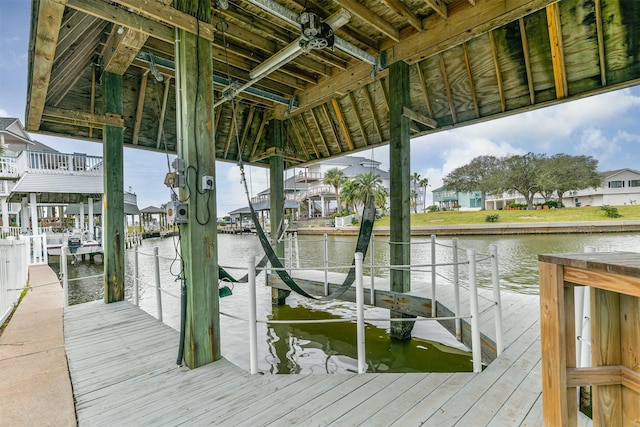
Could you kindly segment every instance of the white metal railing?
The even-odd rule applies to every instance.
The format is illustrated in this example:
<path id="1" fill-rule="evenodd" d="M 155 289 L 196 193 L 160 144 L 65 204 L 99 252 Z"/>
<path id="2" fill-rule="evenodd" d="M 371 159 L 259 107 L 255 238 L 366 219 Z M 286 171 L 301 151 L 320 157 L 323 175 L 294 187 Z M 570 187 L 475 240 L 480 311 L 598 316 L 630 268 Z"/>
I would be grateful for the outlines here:
<path id="1" fill-rule="evenodd" d="M 6 239 L 9 237 L 13 237 L 17 239 L 21 236 L 22 232 L 22 228 L 20 227 L 15 227 L 11 226 L 9 227 L 3 227 L 0 231 L 0 239 Z"/>
<path id="2" fill-rule="evenodd" d="M 27 284 L 28 278 L 29 256 L 29 246 L 27 240 L 18 240 L 11 237 L 4 240 L 0 240 L 0 324 L 4 322 L 11 313 L 17 303 L 22 291 Z"/>
<path id="3" fill-rule="evenodd" d="M 0 166 L 6 161 L 7 170 L 14 172 L 16 178 L 23 172 L 37 173 L 66 174 L 102 175 L 103 167 L 103 162 L 102 157 L 86 155 L 87 154 L 72 154 L 53 152 L 36 151 L 24 150 L 16 157 L 10 157 L 6 156 L 0 157 Z"/>

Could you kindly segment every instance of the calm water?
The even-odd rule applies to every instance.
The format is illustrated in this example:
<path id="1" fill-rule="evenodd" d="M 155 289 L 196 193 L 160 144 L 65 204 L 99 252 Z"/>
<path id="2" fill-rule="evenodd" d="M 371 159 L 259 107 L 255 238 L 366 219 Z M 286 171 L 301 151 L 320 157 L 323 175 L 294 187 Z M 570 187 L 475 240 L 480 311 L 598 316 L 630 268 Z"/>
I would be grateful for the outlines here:
<path id="1" fill-rule="evenodd" d="M 258 325 L 259 347 L 258 362 L 260 370 L 273 373 L 337 373 L 357 370 L 357 357 L 355 349 L 355 322 L 325 324 Z M 502 286 L 515 292 L 538 293 L 537 256 L 542 253 L 583 252 L 586 246 L 593 246 L 598 251 L 640 251 L 640 233 L 611 234 L 539 235 L 466 237 L 458 239 L 459 248 L 471 248 L 481 253 L 488 253 L 489 244 L 497 244 Z M 372 322 L 365 328 L 368 372 L 457 371 L 471 371 L 471 356 L 451 336 L 434 322 L 416 322 L 412 340 L 400 344 L 390 339 L 387 322 Z M 139 248 L 139 268 L 141 280 L 141 307 L 156 316 L 156 301 L 154 285 L 153 247 L 157 246 L 159 251 L 161 284 L 166 293 L 162 293 L 164 322 L 179 330 L 179 282 L 175 280 L 180 268 L 176 253 L 177 239 L 148 239 Z M 264 274 L 258 276 L 258 319 L 320 319 L 355 317 L 355 305 L 339 301 L 325 303 L 308 300 L 292 294 L 281 307 L 271 305 L 271 290 L 264 285 Z M 219 263 L 236 277 L 244 276 L 249 255 L 263 256 L 256 235 L 218 235 Z M 248 371 L 248 326 L 246 322 L 221 315 L 221 343 L 223 356 Z M 321 236 L 298 236 L 298 262 L 301 267 L 322 267 L 324 244 Z M 331 267 L 350 264 L 355 244 L 355 236 L 328 236 L 328 250 Z M 102 278 L 73 281 L 70 285 L 70 302 L 75 304 L 103 298 Z M 221 312 L 248 319 L 247 284 L 235 284 L 232 296 L 220 299 Z M 429 263 L 432 256 L 428 238 L 412 238 L 412 264 Z M 102 265 L 84 262 L 69 267 L 70 278 L 90 276 L 102 273 Z M 389 238 L 380 237 L 375 240 L 374 265 L 389 265 Z M 450 262 L 452 258 L 451 238 L 439 238 L 436 250 L 438 263 Z M 126 250 L 127 277 L 126 296 L 131 299 L 134 250 Z M 478 264 L 479 286 L 489 286 L 489 263 Z M 417 271 L 412 274 L 412 284 L 430 283 L 430 273 Z M 369 318 L 388 318 L 388 311 L 368 307 L 364 315 Z M 448 266 L 437 269 L 444 281 L 453 274 Z M 375 277 L 388 277 L 388 269 L 375 269 Z M 460 269 L 461 281 L 466 280 L 466 270 Z M 57 271 L 57 260 L 54 256 L 50 265 Z M 287 259 L 290 245 L 285 242 Z M 369 254 L 365 260 L 365 267 L 369 262 Z M 463 250 L 459 258 L 465 259 Z"/>

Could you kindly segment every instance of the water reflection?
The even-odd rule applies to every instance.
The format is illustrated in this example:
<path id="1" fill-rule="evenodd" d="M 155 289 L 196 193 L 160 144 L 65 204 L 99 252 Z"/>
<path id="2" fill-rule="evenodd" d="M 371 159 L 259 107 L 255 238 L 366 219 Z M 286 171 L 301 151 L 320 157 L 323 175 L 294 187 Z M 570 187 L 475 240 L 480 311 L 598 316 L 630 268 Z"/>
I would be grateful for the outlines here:
<path id="1" fill-rule="evenodd" d="M 259 323 L 259 369 L 265 372 L 280 373 L 323 373 L 356 372 L 358 359 L 355 353 L 355 323 L 344 322 L 327 324 L 301 324 L 287 325 Z M 582 252 L 586 246 L 594 246 L 597 251 L 640 251 L 640 233 L 615 234 L 541 235 L 464 237 L 459 239 L 460 248 L 472 248 L 481 253 L 488 253 L 489 245 L 496 244 L 498 249 L 502 287 L 525 293 L 538 293 L 538 273 L 537 256 L 541 253 Z M 451 342 L 451 337 L 433 322 L 417 322 L 414 331 L 415 338 L 405 343 L 392 342 L 388 333 L 388 322 L 374 322 L 366 327 L 368 372 L 408 372 L 471 371 L 470 353 L 442 346 L 437 342 Z M 157 245 L 160 257 L 160 281 L 162 285 L 163 321 L 174 328 L 179 329 L 179 267 L 176 248 L 179 244 L 177 239 L 148 239 L 139 248 L 140 306 L 153 315 L 157 315 L 153 250 Z M 290 295 L 285 306 L 278 307 L 271 304 L 271 291 L 262 274 L 258 276 L 258 319 L 291 319 L 352 317 L 354 309 L 352 304 L 341 302 L 321 303 Z M 244 276 L 250 255 L 262 256 L 262 250 L 256 237 L 251 235 L 218 235 L 219 264 L 228 267 L 229 272 L 236 277 Z M 247 322 L 223 316 L 221 320 L 221 344 L 223 356 L 245 369 L 249 370 Z M 318 267 L 322 265 L 324 246 L 323 237 L 299 235 L 298 240 L 299 265 L 303 267 Z M 103 278 L 91 278 L 70 283 L 70 303 L 75 304 L 103 298 Z M 355 236 L 329 236 L 327 244 L 331 265 L 349 265 L 353 256 Z M 220 299 L 221 312 L 248 319 L 248 292 L 246 284 L 235 284 L 232 296 Z M 431 262 L 429 237 L 412 238 L 412 263 L 418 264 Z M 70 278 L 90 276 L 102 273 L 102 263 L 92 264 L 86 261 L 69 267 Z M 389 265 L 389 238 L 376 237 L 373 252 L 375 265 Z M 452 262 L 451 238 L 439 238 L 436 250 L 438 263 Z M 126 297 L 131 300 L 134 250 L 126 250 Z M 416 288 L 430 282 L 430 272 L 413 272 L 412 287 Z M 479 263 L 477 272 L 482 279 L 480 286 L 489 286 L 489 263 Z M 388 318 L 388 312 L 368 307 L 365 316 L 371 318 Z M 451 279 L 452 267 L 438 267 L 439 280 Z M 389 277 L 388 269 L 375 269 L 375 277 Z M 50 264 L 55 271 L 60 271 L 56 257 L 51 257 Z M 466 269 L 461 269 L 461 280 L 466 280 Z M 286 257 L 289 258 L 289 244 L 285 243 Z M 460 250 L 460 260 L 466 259 L 465 252 Z M 370 263 L 368 254 L 365 260 L 365 267 Z"/>

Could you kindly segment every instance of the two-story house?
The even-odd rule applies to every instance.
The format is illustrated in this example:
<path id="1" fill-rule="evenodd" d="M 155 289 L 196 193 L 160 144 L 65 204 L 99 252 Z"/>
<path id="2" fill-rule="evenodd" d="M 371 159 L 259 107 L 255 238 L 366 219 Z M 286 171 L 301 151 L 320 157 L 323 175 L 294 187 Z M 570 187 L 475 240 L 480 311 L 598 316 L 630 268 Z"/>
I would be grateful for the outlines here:
<path id="1" fill-rule="evenodd" d="M 437 204 L 440 209 L 446 209 L 448 210 L 456 208 L 462 210 L 481 210 L 482 206 L 482 197 L 481 192 L 477 191 L 471 192 L 463 192 L 447 189 L 444 187 L 440 187 L 432 191 L 434 204 Z"/>
<path id="2" fill-rule="evenodd" d="M 629 168 L 616 170 L 599 173 L 602 179 L 602 185 L 596 188 L 590 188 L 582 190 L 569 192 L 563 195 L 563 204 L 566 206 L 585 206 L 589 205 L 594 206 L 611 205 L 616 206 L 640 203 L 640 172 Z"/>

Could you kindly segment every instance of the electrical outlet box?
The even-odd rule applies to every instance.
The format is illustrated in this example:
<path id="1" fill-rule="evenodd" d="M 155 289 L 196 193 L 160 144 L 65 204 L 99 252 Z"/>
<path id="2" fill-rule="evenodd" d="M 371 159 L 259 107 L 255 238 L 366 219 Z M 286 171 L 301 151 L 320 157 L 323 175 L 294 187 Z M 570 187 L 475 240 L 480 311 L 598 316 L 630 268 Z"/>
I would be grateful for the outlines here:
<path id="1" fill-rule="evenodd" d="M 177 158 L 173 160 L 172 165 L 173 169 L 177 172 L 180 173 L 184 172 L 184 160 L 180 158 Z"/>
<path id="2" fill-rule="evenodd" d="M 215 187 L 215 183 L 214 178 L 213 176 L 202 176 L 202 190 L 208 190 L 213 191 Z"/>
<path id="3" fill-rule="evenodd" d="M 185 186 L 185 176 L 176 172 L 171 172 L 166 174 L 165 178 L 164 183 L 167 187 L 174 188 L 181 188 Z"/>
<path id="4" fill-rule="evenodd" d="M 188 223 L 188 205 L 185 203 L 178 203 L 175 209 L 175 223 L 178 224 L 183 224 Z"/>

